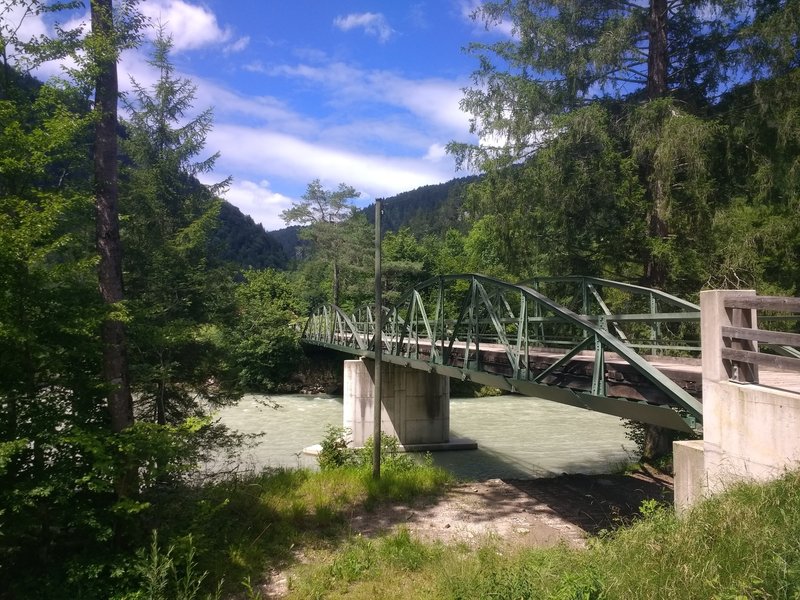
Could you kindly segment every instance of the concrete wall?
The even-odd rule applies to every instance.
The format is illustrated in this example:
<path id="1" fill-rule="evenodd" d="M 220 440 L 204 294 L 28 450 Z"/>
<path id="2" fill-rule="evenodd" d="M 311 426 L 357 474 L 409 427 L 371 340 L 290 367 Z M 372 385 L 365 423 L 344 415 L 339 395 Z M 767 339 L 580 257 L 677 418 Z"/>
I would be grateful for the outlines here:
<path id="1" fill-rule="evenodd" d="M 787 470 L 800 467 L 800 394 L 751 383 L 736 383 L 729 380 L 738 375 L 721 357 L 722 340 L 721 327 L 731 325 L 731 312 L 723 307 L 725 298 L 735 296 L 755 296 L 755 291 L 713 291 L 701 291 L 701 321 L 703 388 L 703 441 L 675 442 L 675 501 L 677 512 L 683 512 L 703 496 L 719 492 L 735 482 L 743 480 L 766 480 L 778 477 Z M 757 324 L 754 312 L 749 317 L 751 324 Z"/>
<path id="2" fill-rule="evenodd" d="M 800 466 L 800 394 L 757 385 L 726 382 L 704 382 L 704 445 L 706 478 L 709 492 L 714 493 L 722 490 L 733 481 L 744 479 L 765 480 L 779 477 L 784 471 Z"/>
<path id="3" fill-rule="evenodd" d="M 676 511 L 681 514 L 706 495 L 707 487 L 704 459 L 704 440 L 673 441 L 674 489 L 674 503 Z"/>
<path id="4" fill-rule="evenodd" d="M 381 424 L 383 432 L 397 437 L 403 446 L 447 443 L 449 439 L 449 378 L 387 363 L 382 363 L 382 401 Z M 352 431 L 354 446 L 361 446 L 373 434 L 374 372 L 374 361 L 366 359 L 344 361 L 344 426 Z"/>

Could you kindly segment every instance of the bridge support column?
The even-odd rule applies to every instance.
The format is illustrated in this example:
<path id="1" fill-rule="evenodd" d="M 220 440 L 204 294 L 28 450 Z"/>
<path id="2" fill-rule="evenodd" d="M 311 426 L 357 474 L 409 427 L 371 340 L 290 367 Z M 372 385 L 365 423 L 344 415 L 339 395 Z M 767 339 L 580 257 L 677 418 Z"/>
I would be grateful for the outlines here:
<path id="1" fill-rule="evenodd" d="M 450 440 L 449 429 L 449 378 L 388 363 L 382 363 L 382 394 L 381 429 L 387 434 L 397 437 L 404 449 L 410 451 L 425 451 L 475 448 L 476 444 L 467 440 Z M 374 373 L 374 361 L 366 359 L 344 361 L 344 399 L 343 426 L 352 431 L 353 446 L 362 447 L 373 431 Z"/>

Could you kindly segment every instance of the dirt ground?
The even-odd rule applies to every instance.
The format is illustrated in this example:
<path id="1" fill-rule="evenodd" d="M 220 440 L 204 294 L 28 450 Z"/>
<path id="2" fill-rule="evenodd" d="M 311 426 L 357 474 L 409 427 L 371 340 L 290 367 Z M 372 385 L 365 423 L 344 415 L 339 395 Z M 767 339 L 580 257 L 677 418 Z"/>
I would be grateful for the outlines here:
<path id="1" fill-rule="evenodd" d="M 645 465 L 641 470 L 625 475 L 563 475 L 555 478 L 526 480 L 491 480 L 456 485 L 442 497 L 407 505 L 384 505 L 371 512 L 357 512 L 350 517 L 351 531 L 367 536 L 379 535 L 404 526 L 414 535 L 426 540 L 449 543 L 460 542 L 476 545 L 489 538 L 515 546 L 546 547 L 563 543 L 576 548 L 585 547 L 587 537 L 605 529 L 613 529 L 632 520 L 638 513 L 642 501 L 650 499 L 671 503 L 673 499 L 673 478 Z M 262 589 L 267 598 L 281 598 L 286 592 L 286 575 L 276 571 Z"/>

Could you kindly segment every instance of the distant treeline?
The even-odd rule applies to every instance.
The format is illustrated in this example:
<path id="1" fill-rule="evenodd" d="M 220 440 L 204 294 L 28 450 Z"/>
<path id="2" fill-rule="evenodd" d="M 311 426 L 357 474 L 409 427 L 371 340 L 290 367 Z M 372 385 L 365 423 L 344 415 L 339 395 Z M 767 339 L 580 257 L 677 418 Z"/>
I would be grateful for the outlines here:
<path id="1" fill-rule="evenodd" d="M 383 199 L 382 229 L 384 233 L 397 231 L 406 226 L 419 238 L 429 235 L 443 235 L 449 229 L 454 228 L 465 233 L 470 227 L 465 210 L 465 205 L 468 185 L 478 180 L 480 176 L 469 176 L 453 179 L 443 183 L 424 186 Z M 286 256 L 290 258 L 296 256 L 296 248 L 301 241 L 298 235 L 300 227 L 294 225 L 279 230 L 268 232 L 267 235 L 280 245 Z M 374 224 L 374 203 L 360 210 L 370 224 Z M 286 268 L 288 263 L 277 263 L 276 268 Z"/>

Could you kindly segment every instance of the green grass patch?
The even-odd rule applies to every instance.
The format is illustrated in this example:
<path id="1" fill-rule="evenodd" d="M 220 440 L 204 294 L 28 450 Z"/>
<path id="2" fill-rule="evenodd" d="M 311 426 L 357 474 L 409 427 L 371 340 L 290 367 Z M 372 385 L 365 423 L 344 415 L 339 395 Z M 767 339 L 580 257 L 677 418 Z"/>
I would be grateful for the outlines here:
<path id="1" fill-rule="evenodd" d="M 330 551 L 317 553 L 312 564 L 294 571 L 291 598 L 370 598 L 459 600 L 475 598 L 516 599 L 530 598 L 577 599 L 721 599 L 800 599 L 800 474 L 794 473 L 766 485 L 743 484 L 701 504 L 679 520 L 671 509 L 650 501 L 643 505 L 641 518 L 632 525 L 592 540 L 588 550 L 571 550 L 563 547 L 543 550 L 510 550 L 504 546 L 489 544 L 475 550 L 461 546 L 425 545 L 402 532 L 374 540 L 352 539 Z"/>
<path id="2" fill-rule="evenodd" d="M 271 567 L 287 564 L 293 560 L 293 549 L 301 547 L 305 549 L 336 547 L 349 537 L 346 515 L 360 508 L 373 508 L 383 502 L 406 501 L 443 492 L 452 479 L 448 472 L 428 464 L 408 464 L 400 468 L 384 467 L 380 481 L 373 481 L 370 468 L 347 467 L 319 472 L 282 469 L 229 479 L 218 484 L 179 490 L 157 499 L 155 504 L 163 508 L 147 526 L 158 530 L 160 539 L 167 545 L 180 547 L 191 540 L 198 572 L 209 572 L 205 580 L 210 585 L 223 579 L 228 591 L 241 591 L 240 581 L 256 581 Z"/>
<path id="3" fill-rule="evenodd" d="M 438 563 L 445 550 L 443 546 L 426 544 L 416 540 L 404 528 L 395 533 L 374 539 L 370 539 L 359 536 L 351 537 L 335 551 L 317 554 L 314 564 L 301 567 L 292 579 L 290 598 L 304 599 L 346 596 L 350 598 L 415 597 L 402 595 L 412 589 L 415 595 L 420 593 L 429 565 Z M 417 584 L 409 585 L 417 579 Z M 433 592 L 433 587 L 427 590 Z"/>

